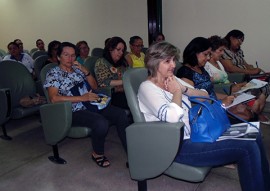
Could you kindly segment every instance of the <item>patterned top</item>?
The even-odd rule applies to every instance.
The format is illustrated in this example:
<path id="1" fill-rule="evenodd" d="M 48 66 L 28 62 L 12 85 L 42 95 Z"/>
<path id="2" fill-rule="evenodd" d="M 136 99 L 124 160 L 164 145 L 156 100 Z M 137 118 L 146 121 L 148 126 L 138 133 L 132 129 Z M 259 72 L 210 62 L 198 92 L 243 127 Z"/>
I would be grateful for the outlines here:
<path id="1" fill-rule="evenodd" d="M 99 87 L 106 86 L 110 86 L 111 81 L 113 80 L 117 80 L 122 79 L 122 76 L 124 72 L 125 72 L 127 68 L 123 67 L 115 67 L 104 58 L 100 58 L 96 61 L 95 68 L 95 74 L 97 82 Z"/>
<path id="2" fill-rule="evenodd" d="M 209 62 L 206 63 L 204 67 L 204 68 L 208 73 L 212 79 L 212 82 L 216 84 L 219 83 L 230 83 L 228 79 L 228 75 L 225 70 L 222 64 L 218 61 L 217 62 L 217 63 L 219 67 L 219 68 L 216 67 Z"/>
<path id="3" fill-rule="evenodd" d="M 71 88 L 86 80 L 84 73 L 80 70 L 74 67 L 73 68 L 74 72 L 69 73 L 63 70 L 58 66 L 56 66 L 48 71 L 44 85 L 44 88 L 53 87 L 57 88 L 58 90 L 59 95 L 66 96 L 73 96 L 71 92 Z M 72 110 L 73 112 L 86 109 L 82 102 L 78 102 L 76 103 L 72 103 Z M 88 92 L 86 86 L 82 88 L 82 94 Z"/>
<path id="4" fill-rule="evenodd" d="M 133 63 L 132 67 L 135 68 L 141 67 L 145 67 L 144 59 L 145 57 L 145 55 L 142 51 L 140 54 L 140 57 L 137 57 L 135 54 L 131 53 L 129 54 L 131 58 Z"/>
<path id="5" fill-rule="evenodd" d="M 245 65 L 243 64 L 245 63 L 243 51 L 240 49 L 235 53 L 228 49 L 225 49 L 224 53 L 221 59 L 231 60 L 234 65 L 240 68 L 246 69 Z"/>
<path id="6" fill-rule="evenodd" d="M 177 72 L 177 74 L 176 76 L 180 78 L 186 78 L 194 82 L 194 88 L 199 89 L 204 89 L 208 92 L 209 96 L 215 99 L 217 99 L 217 97 L 214 91 L 214 87 L 212 82 L 211 81 L 210 76 L 204 68 L 201 68 L 202 72 L 202 74 L 196 72 L 190 68 L 186 66 L 182 66 Z"/>

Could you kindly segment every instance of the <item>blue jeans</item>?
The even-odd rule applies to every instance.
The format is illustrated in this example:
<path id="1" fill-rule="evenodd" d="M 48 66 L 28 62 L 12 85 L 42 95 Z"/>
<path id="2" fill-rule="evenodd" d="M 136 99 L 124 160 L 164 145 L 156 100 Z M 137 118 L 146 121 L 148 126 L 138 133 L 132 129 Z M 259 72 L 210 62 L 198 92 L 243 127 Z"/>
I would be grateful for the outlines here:
<path id="1" fill-rule="evenodd" d="M 221 141 L 217 141 L 213 143 L 195 143 L 188 140 L 183 141 L 182 148 L 178 153 L 176 157 L 175 161 L 180 163 L 198 167 L 209 166 L 213 167 L 232 163 L 236 163 L 238 166 L 238 171 L 241 187 L 243 191 L 252 191 L 256 190 L 261 191 L 270 191 L 270 181 L 269 166 L 264 148 L 262 143 L 261 136 L 258 136 L 256 141 L 244 140 L 234 140 L 230 139 Z"/>

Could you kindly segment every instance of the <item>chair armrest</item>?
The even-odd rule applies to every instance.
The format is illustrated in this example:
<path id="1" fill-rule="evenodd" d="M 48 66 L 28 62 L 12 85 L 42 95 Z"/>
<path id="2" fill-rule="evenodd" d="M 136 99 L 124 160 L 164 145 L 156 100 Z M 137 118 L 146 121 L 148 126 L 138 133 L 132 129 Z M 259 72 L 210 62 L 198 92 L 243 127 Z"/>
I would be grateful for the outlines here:
<path id="1" fill-rule="evenodd" d="M 178 151 L 179 146 L 180 142 L 180 129 L 183 127 L 184 123 L 180 122 L 176 123 L 156 122 L 143 122 L 139 123 L 134 123 L 127 127 L 126 132 L 127 139 L 128 157 L 130 174 L 132 179 L 139 180 L 143 180 L 155 177 L 163 173 L 172 163 Z"/>
<path id="2" fill-rule="evenodd" d="M 40 106 L 40 112 L 42 124 L 46 142 L 47 144 L 54 145 L 56 144 L 66 137 L 71 127 L 72 119 L 72 113 L 71 102 L 58 102 L 60 103 L 48 104 L 47 104 Z"/>
<path id="3" fill-rule="evenodd" d="M 240 83 L 245 81 L 245 74 L 243 73 L 228 73 L 228 80 L 233 83 L 233 82 Z"/>

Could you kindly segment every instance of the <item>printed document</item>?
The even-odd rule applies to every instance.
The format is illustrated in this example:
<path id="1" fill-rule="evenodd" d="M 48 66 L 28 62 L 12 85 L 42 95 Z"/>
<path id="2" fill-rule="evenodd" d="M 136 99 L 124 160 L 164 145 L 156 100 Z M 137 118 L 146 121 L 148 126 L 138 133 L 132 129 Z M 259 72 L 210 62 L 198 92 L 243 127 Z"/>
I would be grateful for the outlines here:
<path id="1" fill-rule="evenodd" d="M 238 104 L 242 103 L 255 98 L 255 96 L 250 94 L 244 93 L 239 94 L 237 97 L 236 96 L 232 104 L 228 106 L 224 107 L 227 109 Z"/>
<path id="2" fill-rule="evenodd" d="M 248 140 L 255 140 L 259 132 L 260 126 L 260 122 L 249 122 L 255 126 L 253 126 L 247 123 L 240 123 L 232 125 L 231 126 L 231 127 L 220 136 L 217 141 L 228 139 Z"/>
<path id="3" fill-rule="evenodd" d="M 253 79 L 244 86 L 237 92 L 234 93 L 237 94 L 244 92 L 248 90 L 254 89 L 258 89 L 263 87 L 268 84 L 267 83 L 267 82 L 256 79 Z"/>

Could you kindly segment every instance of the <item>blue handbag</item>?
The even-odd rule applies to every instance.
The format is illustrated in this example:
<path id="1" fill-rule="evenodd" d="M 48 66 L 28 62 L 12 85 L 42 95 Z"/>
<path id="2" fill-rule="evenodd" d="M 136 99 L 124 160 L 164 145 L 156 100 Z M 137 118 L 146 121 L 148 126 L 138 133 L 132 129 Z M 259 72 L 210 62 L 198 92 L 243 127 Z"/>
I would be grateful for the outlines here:
<path id="1" fill-rule="evenodd" d="M 197 104 L 190 108 L 184 101 L 184 103 L 189 109 L 189 121 L 191 129 L 191 136 L 190 138 L 192 142 L 215 142 L 231 125 L 225 110 L 222 105 L 221 102 L 216 100 L 212 98 L 200 96 L 190 96 L 189 99 L 192 103 L 196 103 Z M 203 100 L 205 101 L 200 101 Z"/>

